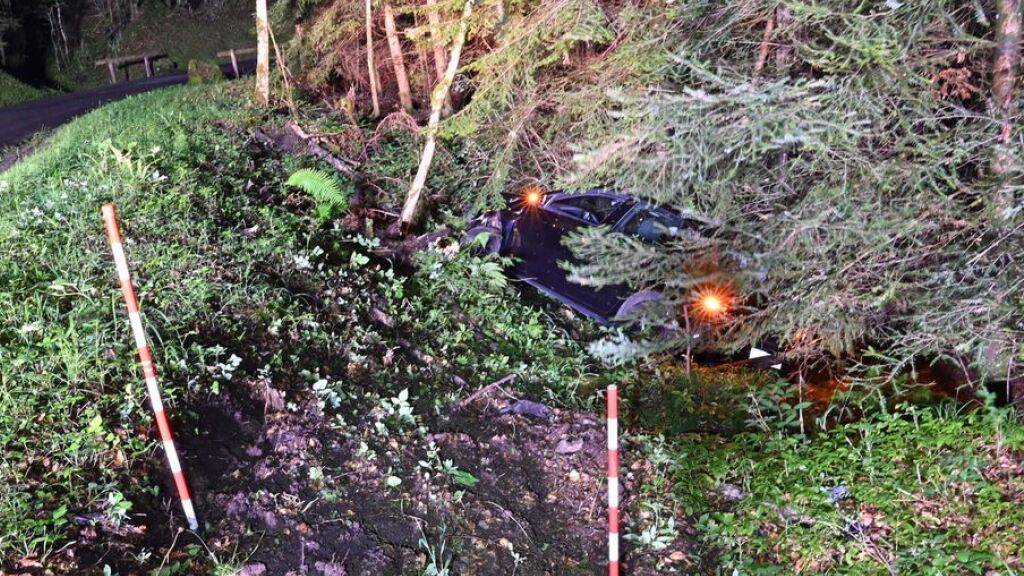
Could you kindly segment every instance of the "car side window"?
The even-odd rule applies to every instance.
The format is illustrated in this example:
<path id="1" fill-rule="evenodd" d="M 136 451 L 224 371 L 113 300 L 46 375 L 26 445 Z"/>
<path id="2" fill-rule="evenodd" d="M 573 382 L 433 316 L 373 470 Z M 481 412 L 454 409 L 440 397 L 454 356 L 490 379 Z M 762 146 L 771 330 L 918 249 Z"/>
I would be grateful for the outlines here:
<path id="1" fill-rule="evenodd" d="M 622 229 L 623 233 L 637 237 L 646 243 L 660 243 L 679 233 L 682 223 L 676 218 L 664 212 L 648 208 L 640 208 L 632 213 Z"/>
<path id="2" fill-rule="evenodd" d="M 583 217 L 583 219 L 591 222 L 597 224 L 605 222 L 619 204 L 614 199 L 606 196 L 590 195 L 585 194 L 564 199 L 559 203 L 578 210 L 584 214 L 589 214 L 592 218 Z"/>

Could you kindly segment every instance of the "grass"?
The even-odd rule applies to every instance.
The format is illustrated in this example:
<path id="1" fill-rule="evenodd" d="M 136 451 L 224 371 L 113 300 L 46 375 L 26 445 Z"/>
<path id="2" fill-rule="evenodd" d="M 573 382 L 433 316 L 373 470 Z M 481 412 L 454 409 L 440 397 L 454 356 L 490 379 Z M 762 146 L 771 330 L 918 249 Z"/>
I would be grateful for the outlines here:
<path id="1" fill-rule="evenodd" d="M 330 406 L 340 398 L 380 405 L 410 389 L 421 402 L 441 403 L 461 390 L 515 372 L 523 385 L 568 401 L 589 376 L 585 351 L 543 311 L 517 301 L 497 262 L 472 257 L 454 247 L 423 254 L 412 277 L 399 274 L 391 264 L 369 256 L 376 242 L 322 223 L 311 207 L 296 209 L 283 201 L 296 193 L 284 181 L 312 160 L 272 156 L 256 158 L 237 131 L 216 126 L 217 119 L 245 127 L 262 114 L 245 106 L 245 85 L 220 84 L 174 88 L 134 97 L 95 111 L 58 130 L 42 149 L 0 177 L 0 442 L 6 447 L 0 465 L 0 558 L 50 558 L 76 534 L 76 517 L 90 516 L 113 532 L 132 515 L 139 495 L 157 490 L 155 478 L 164 471 L 150 428 L 151 415 L 135 364 L 133 345 L 99 216 L 99 206 L 112 201 L 118 205 L 145 323 L 153 341 L 171 414 L 182 418 L 194 400 L 218 393 L 230 375 L 266 373 L 276 382 L 307 386 Z M 384 352 L 408 348 L 407 338 L 433 360 L 424 365 L 401 358 L 381 365 Z M 372 324 L 366 316 L 378 306 L 394 320 L 391 329 Z"/>
<path id="2" fill-rule="evenodd" d="M 39 89 L 28 85 L 22 82 L 5 72 L 0 71 L 0 107 L 12 105 L 42 97 L 48 94 L 48 91 Z"/>
<path id="3" fill-rule="evenodd" d="M 688 516 L 703 545 L 703 561 L 712 563 L 716 573 L 751 574 L 817 573 L 828 574 L 1019 574 L 1024 540 L 1016 528 L 1024 521 L 1024 482 L 1020 479 L 1024 428 L 1013 413 L 996 408 L 963 412 L 949 402 L 925 407 L 903 404 L 889 411 L 879 410 L 859 421 L 835 427 L 812 438 L 777 432 L 745 432 L 732 436 L 689 434 L 667 442 L 657 437 L 644 438 L 644 449 L 665 483 L 650 486 L 646 498 L 655 503 L 669 501 Z"/>
<path id="4" fill-rule="evenodd" d="M 592 407 L 596 391 L 612 380 L 623 384 L 626 449 L 646 455 L 647 482 L 634 499 L 627 529 L 633 546 L 655 548 L 687 524 L 699 543 L 690 568 L 707 573 L 766 574 L 782 573 L 883 574 L 1020 573 L 1024 488 L 1020 479 L 1024 429 L 1008 412 L 992 409 L 961 411 L 949 404 L 868 410 L 866 416 L 806 437 L 799 434 L 785 384 L 758 372 L 699 369 L 688 375 L 672 360 L 610 370 L 600 366 L 584 351 L 596 328 L 585 322 L 567 321 L 513 288 L 498 259 L 474 257 L 450 243 L 426 250 L 405 270 L 373 255 L 380 243 L 318 218 L 313 203 L 285 184 L 289 174 L 315 166 L 310 159 L 255 153 L 238 131 L 217 126 L 218 119 L 242 128 L 262 121 L 263 113 L 245 106 L 245 86 L 223 84 L 161 90 L 102 108 L 57 131 L 42 150 L 0 177 L 0 445 L 0 558 L 47 558 L 76 537 L 76 517 L 93 514 L 108 529 L 129 522 L 141 494 L 158 490 L 152 476 L 163 472 L 98 209 L 106 201 L 118 203 L 146 324 L 154 342 L 172 414 L 183 414 L 198 400 L 219 392 L 234 377 L 262 375 L 283 386 L 307 386 L 329 412 L 343 405 L 378 408 L 383 426 L 402 435 L 402 413 L 428 414 L 471 390 L 512 373 L 527 395 L 563 406 Z M 372 164 L 400 175 L 408 167 L 406 145 L 380 151 Z M 437 179 L 461 187 L 457 166 Z M 440 550 L 443 539 L 424 546 Z"/>
<path id="5" fill-rule="evenodd" d="M 252 261 L 269 258 L 290 240 L 288 221 L 271 221 L 265 242 L 248 242 L 232 227 L 246 199 L 234 192 L 249 178 L 259 178 L 259 167 L 248 166 L 232 138 L 210 124 L 214 119 L 243 116 L 228 90 L 175 89 L 129 99 L 97 111 L 58 131 L 46 148 L 2 176 L 0 202 L 0 441 L 6 448 L 0 472 L 0 554 L 44 555 L 67 538 L 72 514 L 96 510 L 116 523 L 125 506 L 122 495 L 146 488 L 141 458 L 152 450 L 144 392 L 137 379 L 122 307 L 114 288 L 98 211 L 103 202 L 115 201 L 121 210 L 144 312 L 169 379 L 168 396 L 179 397 L 188 386 L 188 379 L 175 379 L 175 366 L 204 352 L 196 342 L 198 327 L 211 321 L 219 307 L 262 297 L 261 287 L 248 284 Z M 235 170 L 215 173 L 193 168 L 216 158 Z M 240 280 L 237 284 L 218 283 L 215 279 L 229 269 Z"/>

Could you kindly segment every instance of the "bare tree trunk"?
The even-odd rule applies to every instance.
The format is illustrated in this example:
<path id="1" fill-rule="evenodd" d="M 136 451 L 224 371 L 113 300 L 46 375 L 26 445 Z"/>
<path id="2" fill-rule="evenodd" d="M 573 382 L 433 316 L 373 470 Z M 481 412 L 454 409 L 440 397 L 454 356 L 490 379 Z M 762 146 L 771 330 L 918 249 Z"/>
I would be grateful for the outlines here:
<path id="1" fill-rule="evenodd" d="M 413 103 L 400 40 L 397 31 L 393 11 L 389 4 L 384 4 L 384 12 L 385 28 L 391 57 L 399 90 L 399 95 L 402 108 L 410 114 L 413 110 Z"/>
<path id="2" fill-rule="evenodd" d="M 779 73 L 783 75 L 787 74 L 793 63 L 793 46 L 786 44 L 780 44 L 776 50 L 775 59 L 776 67 Z M 793 19 L 791 9 L 784 4 L 780 4 L 776 9 L 775 22 L 774 28 L 779 30 L 784 33 L 787 27 L 791 25 Z"/>
<path id="3" fill-rule="evenodd" d="M 1013 217 L 1015 211 L 1013 190 L 1007 181 L 1008 175 L 1015 167 L 1016 158 L 1010 147 L 1013 134 L 1013 120 L 1017 112 L 1015 104 L 1014 94 L 1021 60 L 1021 0 L 996 0 L 997 17 L 995 36 L 996 47 L 993 67 L 992 90 L 995 108 L 1001 123 L 1000 135 L 993 162 L 993 172 L 1000 183 L 992 202 L 997 220 L 1007 220 Z"/>
<path id="4" fill-rule="evenodd" d="M 431 101 L 431 113 L 426 132 L 426 141 L 419 166 L 403 207 L 401 218 L 401 226 L 404 232 L 411 227 L 415 220 L 421 194 L 424 188 L 436 147 L 436 136 L 445 99 L 448 95 L 456 73 L 458 69 L 462 50 L 468 30 L 468 23 L 471 16 L 474 0 L 467 0 L 464 7 L 458 31 L 454 41 L 446 70 L 432 94 Z"/>
<path id="5" fill-rule="evenodd" d="M 269 24 L 267 6 L 267 0 L 256 0 L 257 50 L 257 62 L 255 95 L 258 101 L 264 105 L 269 104 L 270 97 L 269 76 L 270 67 L 269 40 Z"/>
<path id="6" fill-rule="evenodd" d="M 431 31 L 431 37 L 433 41 L 433 51 L 434 63 L 437 81 L 440 82 L 444 75 L 446 63 L 446 52 L 443 40 L 441 20 L 439 12 L 437 8 L 437 0 L 426 0 L 428 8 L 428 15 Z M 442 112 L 443 116 L 449 114 L 452 108 L 450 94 L 445 96 Z"/>
<path id="7" fill-rule="evenodd" d="M 365 7 L 365 17 L 367 56 L 367 62 L 372 102 L 373 116 L 377 118 L 380 114 L 379 93 L 379 82 L 374 61 L 374 53 L 372 27 L 373 20 L 372 15 L 372 0 L 366 0 Z"/>

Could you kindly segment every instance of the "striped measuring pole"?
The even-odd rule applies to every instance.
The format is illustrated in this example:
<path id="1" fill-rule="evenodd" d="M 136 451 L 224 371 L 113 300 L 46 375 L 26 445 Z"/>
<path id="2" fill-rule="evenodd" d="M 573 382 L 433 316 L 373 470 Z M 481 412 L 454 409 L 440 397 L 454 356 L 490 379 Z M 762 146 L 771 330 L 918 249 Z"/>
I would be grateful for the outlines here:
<path id="1" fill-rule="evenodd" d="M 608 539 L 609 561 L 609 576 L 618 576 L 619 572 L 619 454 L 618 431 L 618 395 L 617 386 L 609 385 L 606 392 L 607 412 L 608 466 L 608 514 L 609 530 Z"/>
<path id="2" fill-rule="evenodd" d="M 190 529 L 198 530 L 198 521 L 173 439 L 173 434 L 162 403 L 155 367 L 142 323 L 137 300 L 130 275 L 114 205 L 107 204 L 102 207 L 102 214 L 120 282 L 121 290 L 127 307 L 130 325 L 135 340 L 149 398 L 172 475 Z"/>

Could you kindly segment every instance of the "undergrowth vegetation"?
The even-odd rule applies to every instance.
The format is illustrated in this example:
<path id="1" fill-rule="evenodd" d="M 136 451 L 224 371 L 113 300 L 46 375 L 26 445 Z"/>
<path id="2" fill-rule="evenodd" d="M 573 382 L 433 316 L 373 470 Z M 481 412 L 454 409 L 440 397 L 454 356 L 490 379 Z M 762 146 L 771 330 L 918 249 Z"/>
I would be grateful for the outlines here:
<path id="1" fill-rule="evenodd" d="M 0 71 L 0 106 L 7 106 L 16 104 L 41 97 L 48 93 L 44 90 L 38 89 L 23 83 L 5 72 Z"/>

